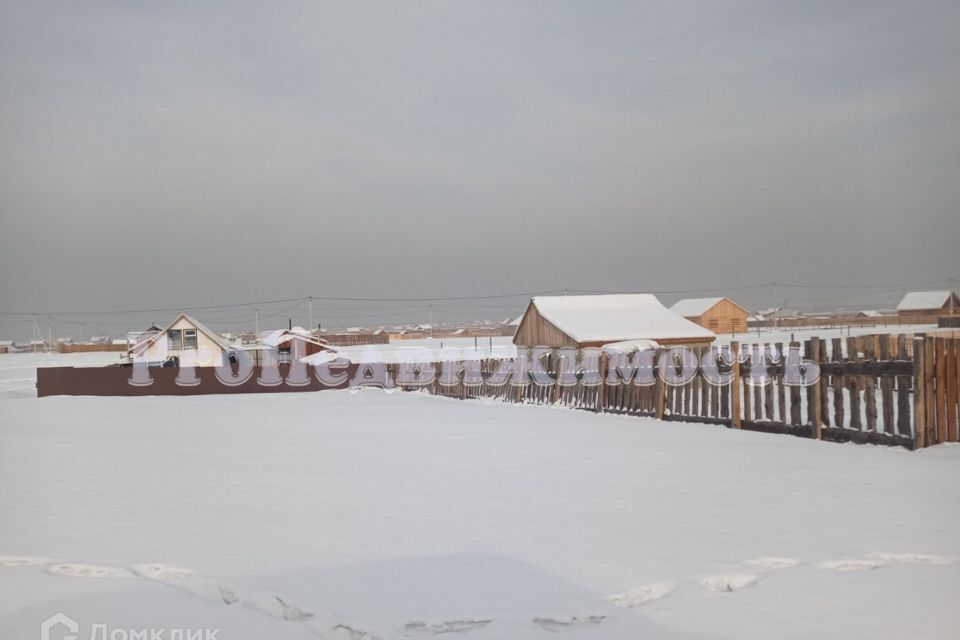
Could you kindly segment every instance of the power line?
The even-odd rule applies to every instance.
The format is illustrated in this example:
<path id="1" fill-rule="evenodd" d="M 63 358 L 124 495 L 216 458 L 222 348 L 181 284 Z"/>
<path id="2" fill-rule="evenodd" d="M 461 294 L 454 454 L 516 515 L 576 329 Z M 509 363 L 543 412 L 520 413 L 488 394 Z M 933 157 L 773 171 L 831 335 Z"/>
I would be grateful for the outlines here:
<path id="1" fill-rule="evenodd" d="M 307 301 L 377 303 L 405 304 L 443 302 L 500 300 L 566 293 L 595 294 L 612 294 L 635 293 L 634 291 L 587 289 L 556 289 L 552 290 L 469 296 L 414 297 L 363 297 L 341 296 L 308 296 L 228 304 L 148 308 L 144 309 L 118 309 L 94 311 L 87 310 L 67 311 L 0 311 L 1 316 L 24 316 L 25 321 L 34 316 L 96 316 L 214 310 L 221 309 L 239 309 L 286 303 L 294 304 L 272 315 L 282 313 Z M 953 278 L 918 282 L 887 284 L 864 284 L 846 285 L 790 283 L 776 283 L 777 287 L 811 289 L 882 289 L 893 290 L 910 287 L 949 283 Z M 702 288 L 645 290 L 649 293 L 664 295 L 669 294 L 708 293 L 761 289 L 775 286 L 773 282 L 746 285 Z M 351 308 L 341 308 L 335 310 L 346 311 Z M 469 305 L 456 305 L 464 307 Z"/>

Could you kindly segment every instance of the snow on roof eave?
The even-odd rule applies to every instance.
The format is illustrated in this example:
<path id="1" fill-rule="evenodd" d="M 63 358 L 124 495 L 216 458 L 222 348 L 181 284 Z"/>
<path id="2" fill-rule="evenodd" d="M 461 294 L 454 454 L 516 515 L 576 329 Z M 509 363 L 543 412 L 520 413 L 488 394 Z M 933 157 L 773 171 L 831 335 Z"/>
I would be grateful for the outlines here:
<path id="1" fill-rule="evenodd" d="M 335 361 L 341 358 L 341 355 L 338 351 L 330 349 L 331 350 L 326 350 L 300 358 L 299 362 L 312 366 L 320 365 Z"/>
<path id="2" fill-rule="evenodd" d="M 607 351 L 621 351 L 629 353 L 636 351 L 655 350 L 660 348 L 660 344 L 653 340 L 639 339 L 635 340 L 626 340 L 617 342 L 613 342 L 603 345 L 602 350 Z"/>
<path id="3" fill-rule="evenodd" d="M 663 340 L 671 339 L 712 340 L 716 337 L 713 332 L 671 312 L 653 294 L 617 294 L 613 295 L 535 297 L 531 301 L 541 316 L 576 342 L 580 343 L 601 342 L 616 342 L 638 339 Z"/>

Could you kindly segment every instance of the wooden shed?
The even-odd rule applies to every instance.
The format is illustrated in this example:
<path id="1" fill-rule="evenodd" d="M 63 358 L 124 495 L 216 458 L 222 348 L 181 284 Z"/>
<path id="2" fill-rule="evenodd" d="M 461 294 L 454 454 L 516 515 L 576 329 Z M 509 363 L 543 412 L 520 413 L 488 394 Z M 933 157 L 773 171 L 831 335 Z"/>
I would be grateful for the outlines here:
<path id="1" fill-rule="evenodd" d="M 653 294 L 622 294 L 614 295 L 559 296 L 539 297 L 531 299 L 512 340 L 516 346 L 579 347 L 598 347 L 606 344 L 631 340 L 651 340 L 663 345 L 690 344 L 710 344 L 715 338 L 714 333 L 671 312 Z"/>
<path id="2" fill-rule="evenodd" d="M 746 331 L 749 312 L 744 308 L 726 297 L 683 299 L 674 304 L 670 310 L 688 320 L 717 333 L 742 333 Z"/>
<path id="3" fill-rule="evenodd" d="M 897 312 L 899 316 L 918 320 L 925 319 L 935 322 L 938 317 L 952 315 L 960 313 L 960 299 L 954 291 L 926 291 L 908 292 L 897 306 Z"/>

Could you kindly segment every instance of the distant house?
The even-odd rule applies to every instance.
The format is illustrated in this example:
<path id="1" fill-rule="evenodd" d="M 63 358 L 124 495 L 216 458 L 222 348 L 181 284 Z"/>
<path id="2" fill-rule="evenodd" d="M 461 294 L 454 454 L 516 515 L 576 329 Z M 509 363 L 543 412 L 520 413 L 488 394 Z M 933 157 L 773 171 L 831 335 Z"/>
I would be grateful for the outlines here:
<path id="1" fill-rule="evenodd" d="M 14 352 L 16 349 L 15 340 L 4 340 L 0 342 L 0 354 L 4 354 Z"/>
<path id="2" fill-rule="evenodd" d="M 651 340 L 662 345 L 691 344 L 710 344 L 715 338 L 714 333 L 671 312 L 653 294 L 624 294 L 616 295 L 554 296 L 532 298 L 512 339 L 516 346 L 579 347 L 596 347 L 611 343 L 635 340 Z"/>
<path id="3" fill-rule="evenodd" d="M 166 328 L 157 331 L 155 325 L 140 335 L 128 352 L 129 357 L 136 362 L 161 362 L 174 358 L 182 364 L 191 364 L 195 366 L 220 366 L 223 361 L 223 354 L 229 350 L 230 346 L 227 340 L 194 318 L 182 313 Z"/>
<path id="4" fill-rule="evenodd" d="M 747 331 L 747 322 L 749 313 L 745 308 L 725 297 L 713 297 L 707 298 L 683 299 L 674 304 L 669 310 L 688 320 L 717 333 L 741 333 Z"/>
<path id="5" fill-rule="evenodd" d="M 898 315 L 916 318 L 928 318 L 934 322 L 938 316 L 951 315 L 960 312 L 960 299 L 954 291 L 943 291 L 921 291 L 907 293 L 898 305 L 897 310 Z"/>
<path id="6" fill-rule="evenodd" d="M 313 336 L 311 332 L 301 327 L 292 327 L 294 328 L 261 333 L 260 344 L 266 347 L 278 349 L 281 361 L 289 361 L 292 354 L 299 353 L 301 357 L 325 351 L 334 351 L 327 341 Z M 258 359 L 255 364 L 260 364 Z"/>

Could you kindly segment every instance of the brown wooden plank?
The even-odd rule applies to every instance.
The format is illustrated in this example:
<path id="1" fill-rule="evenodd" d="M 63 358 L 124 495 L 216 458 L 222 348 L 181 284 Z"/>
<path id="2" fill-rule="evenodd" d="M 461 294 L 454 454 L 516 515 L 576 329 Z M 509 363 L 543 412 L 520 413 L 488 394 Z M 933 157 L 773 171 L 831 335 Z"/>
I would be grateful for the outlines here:
<path id="1" fill-rule="evenodd" d="M 850 428 L 858 430 L 862 430 L 860 383 L 860 376 L 854 375 L 849 375 L 844 377 L 846 378 L 846 387 L 849 393 L 850 403 Z M 859 337 L 848 337 L 847 342 L 848 360 L 859 363 L 863 360 L 860 352 L 862 345 Z"/>
<path id="2" fill-rule="evenodd" d="M 820 415 L 823 426 L 826 427 L 830 426 L 830 414 L 828 398 L 829 398 L 828 389 L 828 377 L 821 369 L 821 375 L 820 382 L 818 383 L 820 399 Z M 827 352 L 827 342 L 820 339 L 819 344 L 820 353 L 818 361 L 821 365 L 828 361 L 829 356 Z"/>
<path id="3" fill-rule="evenodd" d="M 917 424 L 910 410 L 910 394 L 915 385 L 917 373 L 916 365 L 914 361 L 914 372 L 912 376 L 900 376 L 895 379 L 897 390 L 897 433 L 904 435 L 913 435 L 916 439 Z M 909 345 L 905 335 L 901 334 L 896 337 L 896 351 L 898 360 L 914 359 L 917 345 L 922 349 L 923 341 L 917 342 L 911 339 Z M 916 402 L 916 392 L 913 398 Z"/>
<path id="4" fill-rule="evenodd" d="M 757 421 L 763 420 L 763 393 L 765 385 L 756 385 L 751 389 L 751 393 L 753 400 L 753 413 Z M 758 347 L 754 357 L 758 359 L 757 365 L 766 369 L 766 353 Z"/>
<path id="5" fill-rule="evenodd" d="M 914 441 L 916 449 L 927 447 L 925 427 L 925 412 L 926 408 L 924 400 L 925 394 L 925 359 L 924 336 L 917 336 L 914 340 L 914 409 L 913 413 L 914 419 Z M 900 426 L 898 422 L 898 431 Z"/>
<path id="6" fill-rule="evenodd" d="M 790 387 L 790 423 L 795 426 L 802 425 L 801 388 L 795 384 Z M 791 341 L 790 346 L 791 351 L 800 348 L 800 343 Z"/>
<path id="7" fill-rule="evenodd" d="M 775 411 L 774 393 L 775 389 L 775 377 L 771 376 L 769 382 L 763 387 L 764 403 L 763 412 L 767 421 L 773 422 L 776 420 Z M 772 351 L 773 347 L 768 343 L 764 343 L 764 353 L 772 359 L 775 357 Z"/>
<path id="8" fill-rule="evenodd" d="M 822 439 L 822 430 L 823 422 L 822 418 L 821 385 L 819 379 L 812 388 L 812 421 L 814 429 L 813 432 L 813 437 L 817 439 Z M 812 337 L 810 343 L 810 358 L 812 362 L 819 364 L 821 356 L 821 341 L 816 337 Z"/>
<path id="9" fill-rule="evenodd" d="M 936 434 L 936 404 L 935 381 L 936 362 L 935 351 L 935 339 L 927 335 L 924 340 L 924 391 L 926 441 L 929 446 L 937 443 Z"/>
<path id="10" fill-rule="evenodd" d="M 893 416 L 894 416 L 893 405 L 893 380 L 891 376 L 883 375 L 879 379 L 879 383 L 881 398 L 881 423 L 878 430 L 883 433 L 894 433 Z M 890 348 L 891 346 L 889 336 L 881 336 L 878 346 L 877 358 L 881 361 L 889 361 L 891 358 Z"/>
<path id="11" fill-rule="evenodd" d="M 778 419 L 782 424 L 788 424 L 788 416 L 786 400 L 786 388 L 783 382 L 782 374 L 776 376 L 774 382 L 776 385 L 776 392 Z M 775 347 L 777 356 L 784 365 L 786 361 L 786 352 L 783 343 L 776 343 Z"/>
<path id="12" fill-rule="evenodd" d="M 947 438 L 948 442 L 958 442 L 958 437 L 958 395 L 957 379 L 958 359 L 958 340 L 954 338 L 945 339 L 946 353 L 945 374 Z"/>
<path id="13" fill-rule="evenodd" d="M 936 421 L 937 439 L 938 443 L 947 442 L 946 389 L 946 339 L 941 337 L 935 338 L 936 378 L 935 382 L 936 388 L 936 409 L 937 417 Z"/>
<path id="14" fill-rule="evenodd" d="M 866 427 L 868 431 L 877 431 L 877 415 L 878 415 L 876 398 L 877 392 L 877 381 L 876 376 L 868 376 L 862 377 L 865 404 L 866 422 Z M 876 353 L 879 341 L 877 336 L 868 336 L 863 341 L 863 347 L 866 359 L 872 361 L 876 359 Z"/>
<path id="15" fill-rule="evenodd" d="M 740 396 L 741 389 L 740 368 L 739 356 L 740 350 L 739 342 L 732 340 L 730 345 L 733 362 L 732 368 L 731 393 L 731 417 L 734 428 L 740 429 L 742 425 L 742 420 L 740 408 L 741 401 Z"/>

